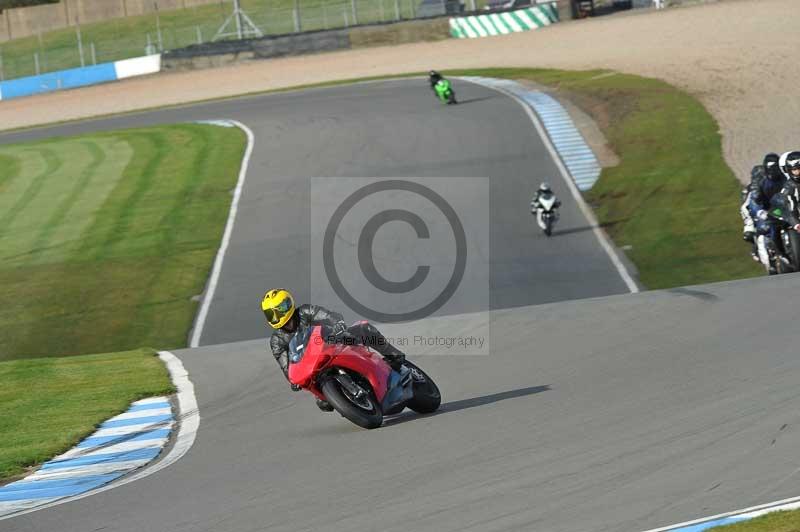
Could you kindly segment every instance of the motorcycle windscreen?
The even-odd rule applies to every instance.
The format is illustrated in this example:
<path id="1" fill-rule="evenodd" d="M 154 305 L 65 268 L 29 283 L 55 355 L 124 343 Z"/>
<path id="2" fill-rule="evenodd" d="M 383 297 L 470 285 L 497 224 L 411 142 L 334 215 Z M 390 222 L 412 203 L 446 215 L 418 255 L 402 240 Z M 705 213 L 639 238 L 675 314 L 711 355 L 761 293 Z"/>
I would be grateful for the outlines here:
<path id="1" fill-rule="evenodd" d="M 289 347 L 289 367 L 288 374 L 290 383 L 307 386 L 319 367 L 323 365 L 327 357 L 326 348 L 332 348 L 323 341 L 321 326 L 316 326 L 298 333 L 293 337 Z"/>
<path id="2" fill-rule="evenodd" d="M 544 195 L 539 198 L 539 202 L 545 210 L 550 211 L 555 203 L 555 195 Z"/>

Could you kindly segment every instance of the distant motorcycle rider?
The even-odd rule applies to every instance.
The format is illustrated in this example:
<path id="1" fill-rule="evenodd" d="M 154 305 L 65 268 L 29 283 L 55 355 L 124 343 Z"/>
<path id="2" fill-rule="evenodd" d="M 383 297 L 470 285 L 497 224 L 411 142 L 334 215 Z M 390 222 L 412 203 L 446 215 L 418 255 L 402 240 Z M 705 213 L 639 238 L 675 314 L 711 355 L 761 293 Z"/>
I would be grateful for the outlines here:
<path id="1" fill-rule="evenodd" d="M 773 220 L 768 217 L 767 213 L 770 209 L 772 201 L 780 192 L 786 182 L 786 178 L 779 167 L 780 157 L 775 153 L 769 153 L 765 156 L 761 169 L 754 167 L 751 173 L 752 180 L 747 205 L 747 209 L 755 227 L 755 246 L 759 260 L 771 274 L 775 272 L 774 265 L 770 264 L 768 248 L 774 248 L 777 236 L 777 229 Z M 745 220 L 745 230 L 747 230 L 747 220 Z"/>
<path id="2" fill-rule="evenodd" d="M 431 70 L 430 72 L 429 70 L 429 81 L 431 89 L 434 90 L 436 85 L 440 80 L 444 79 L 443 76 L 436 71 L 435 70 Z"/>
<path id="3" fill-rule="evenodd" d="M 536 215 L 539 209 L 543 207 L 540 201 L 543 197 L 548 199 L 555 196 L 549 184 L 545 182 L 540 185 L 531 201 L 531 214 Z M 555 210 L 561 206 L 561 202 L 556 198 L 552 208 Z"/>
<path id="4" fill-rule="evenodd" d="M 295 307 L 294 298 L 288 290 L 280 288 L 267 291 L 262 301 L 261 307 L 269 325 L 275 330 L 270 339 L 269 344 L 273 355 L 288 381 L 289 359 L 289 343 L 297 330 L 313 325 L 325 325 L 331 328 L 334 339 L 338 341 L 347 337 L 380 353 L 393 369 L 397 370 L 405 360 L 405 355 L 395 347 L 372 325 L 364 320 L 349 327 L 345 324 L 342 315 L 317 305 L 305 304 Z M 317 399 L 317 406 L 324 411 L 333 411 L 332 407 L 325 401 Z M 300 387 L 291 384 L 292 390 L 297 391 Z"/>

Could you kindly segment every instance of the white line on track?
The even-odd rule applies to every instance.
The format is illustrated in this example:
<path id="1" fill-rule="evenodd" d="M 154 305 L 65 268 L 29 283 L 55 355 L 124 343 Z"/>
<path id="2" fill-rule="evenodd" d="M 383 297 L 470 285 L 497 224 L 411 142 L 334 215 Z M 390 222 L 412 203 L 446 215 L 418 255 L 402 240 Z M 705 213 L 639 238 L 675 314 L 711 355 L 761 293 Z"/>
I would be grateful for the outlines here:
<path id="1" fill-rule="evenodd" d="M 745 516 L 751 518 L 759 516 L 773 511 L 785 509 L 795 509 L 796 505 L 800 503 L 800 497 L 786 499 L 747 508 L 685 522 L 655 529 L 651 529 L 644 532 L 664 532 L 679 529 L 725 518 L 739 516 L 745 514 L 753 514 Z"/>
<path id="2" fill-rule="evenodd" d="M 566 168 L 562 160 L 536 114 L 532 108 L 523 100 L 516 95 L 502 88 L 488 85 L 480 84 L 482 86 L 499 92 L 511 98 L 524 108 L 551 156 L 577 204 L 589 223 L 595 236 L 617 270 L 622 279 L 631 293 L 639 293 L 639 288 L 619 257 L 605 234 L 601 229 L 592 211 L 585 202 L 581 194 Z M 463 80 L 474 83 L 473 81 Z"/>
<path id="3" fill-rule="evenodd" d="M 227 121 L 243 130 L 247 136 L 247 146 L 241 166 L 238 180 L 221 244 L 215 259 L 212 271 L 199 313 L 192 334 L 188 347 L 198 347 L 210 306 L 216 289 L 225 255 L 228 247 L 238 209 L 241 193 L 248 168 L 254 145 L 254 134 L 249 127 L 238 121 L 230 120 Z"/>

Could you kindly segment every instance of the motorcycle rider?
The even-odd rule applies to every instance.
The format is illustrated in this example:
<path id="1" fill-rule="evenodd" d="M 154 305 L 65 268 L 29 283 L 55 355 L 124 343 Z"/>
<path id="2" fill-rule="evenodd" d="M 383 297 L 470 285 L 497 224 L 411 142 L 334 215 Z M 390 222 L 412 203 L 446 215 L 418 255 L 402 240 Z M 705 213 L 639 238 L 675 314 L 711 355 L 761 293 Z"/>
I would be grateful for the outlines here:
<path id="1" fill-rule="evenodd" d="M 326 325 L 333 329 L 334 342 L 347 338 L 372 348 L 383 356 L 393 369 L 398 370 L 405 359 L 405 355 L 388 341 L 374 326 L 364 320 L 349 327 L 345 324 L 342 315 L 317 305 L 305 304 L 296 307 L 293 296 L 287 289 L 280 288 L 267 291 L 262 301 L 261 306 L 268 323 L 274 330 L 269 343 L 273 355 L 288 381 L 289 343 L 297 330 L 312 325 Z M 333 407 L 325 401 L 317 399 L 317 406 L 324 411 L 333 411 Z M 290 388 L 294 391 L 300 390 L 299 386 L 292 384 Z"/>
<path id="2" fill-rule="evenodd" d="M 436 85 L 440 80 L 444 79 L 443 76 L 436 71 L 435 70 L 431 70 L 430 72 L 429 70 L 429 81 L 431 89 L 434 90 Z"/>
<path id="3" fill-rule="evenodd" d="M 780 192 L 784 186 L 786 179 L 780 168 L 780 157 L 775 153 L 769 153 L 764 157 L 763 166 L 763 177 L 759 177 L 759 173 L 755 167 L 752 173 L 754 178 L 749 196 L 749 200 L 747 209 L 755 222 L 756 242 L 757 253 L 761 262 L 771 275 L 775 272 L 774 266 L 770 263 L 768 248 L 775 249 L 776 245 L 777 232 L 775 224 L 767 215 L 773 200 Z"/>
<path id="4" fill-rule="evenodd" d="M 549 198 L 555 195 L 547 182 L 542 182 L 531 201 L 531 215 L 537 216 L 539 209 L 543 208 L 539 200 L 543 197 Z M 553 207 L 554 211 L 561 206 L 561 202 L 556 197 Z"/>
<path id="5" fill-rule="evenodd" d="M 773 202 L 774 206 L 782 209 L 787 221 L 794 231 L 800 232 L 800 212 L 797 210 L 800 205 L 800 151 L 794 151 L 786 152 L 780 156 L 779 163 L 779 168 L 785 178 L 785 183 L 779 194 Z"/>
<path id="6" fill-rule="evenodd" d="M 743 220 L 743 239 L 752 244 L 751 256 L 755 262 L 761 261 L 756 240 L 756 232 L 755 221 L 749 209 L 753 194 L 759 187 L 762 181 L 765 177 L 765 164 L 760 164 L 754 166 L 751 170 L 751 179 L 749 184 L 743 188 L 741 193 L 742 203 L 740 209 L 740 214 Z M 765 162 L 774 160 L 776 166 L 778 157 L 777 154 L 772 153 L 765 155 Z"/>

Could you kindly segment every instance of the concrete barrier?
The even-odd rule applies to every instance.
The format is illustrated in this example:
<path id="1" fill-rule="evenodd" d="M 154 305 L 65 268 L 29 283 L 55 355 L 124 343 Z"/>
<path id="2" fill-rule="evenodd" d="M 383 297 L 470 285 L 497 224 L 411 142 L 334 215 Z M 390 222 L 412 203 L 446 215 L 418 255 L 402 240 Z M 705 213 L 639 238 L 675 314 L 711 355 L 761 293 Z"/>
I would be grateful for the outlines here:
<path id="1" fill-rule="evenodd" d="M 219 66 L 254 59 L 262 59 L 325 52 L 351 48 L 350 35 L 350 29 L 324 30 L 264 37 L 263 38 L 212 42 L 169 51 L 163 54 L 162 70 L 186 70 Z"/>
<path id="2" fill-rule="evenodd" d="M 450 19 L 450 25 L 451 35 L 456 38 L 474 38 L 501 35 L 510 33 L 535 30 L 559 21 L 559 11 L 556 1 L 549 3 L 541 4 L 528 8 L 511 11 L 484 14 L 462 17 L 455 17 Z"/>
<path id="3" fill-rule="evenodd" d="M 154 55 L 85 67 L 59 71 L 33 76 L 0 82 L 0 100 L 5 100 L 42 93 L 103 83 L 131 77 L 155 73 L 161 70 L 161 54 Z"/>

